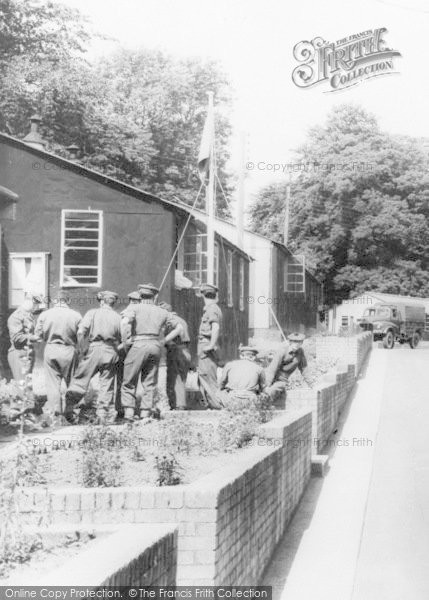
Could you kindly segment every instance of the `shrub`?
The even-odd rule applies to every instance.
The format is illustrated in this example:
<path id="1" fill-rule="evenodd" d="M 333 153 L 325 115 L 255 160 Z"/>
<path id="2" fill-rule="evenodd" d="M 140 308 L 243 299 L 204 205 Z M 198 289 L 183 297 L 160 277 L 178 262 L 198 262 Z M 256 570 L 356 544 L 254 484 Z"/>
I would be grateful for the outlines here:
<path id="1" fill-rule="evenodd" d="M 84 487 L 116 487 L 121 485 L 120 472 L 122 461 L 120 456 L 119 449 L 126 445 L 126 439 L 124 434 L 113 431 L 104 425 L 100 426 L 95 426 L 89 425 L 84 432 L 80 446 L 81 456 L 81 476 Z"/>
<path id="2" fill-rule="evenodd" d="M 155 466 L 158 474 L 157 481 L 157 486 L 171 486 L 180 484 L 182 480 L 182 469 L 176 458 L 172 455 L 163 455 L 162 457 L 156 456 L 155 459 Z"/>

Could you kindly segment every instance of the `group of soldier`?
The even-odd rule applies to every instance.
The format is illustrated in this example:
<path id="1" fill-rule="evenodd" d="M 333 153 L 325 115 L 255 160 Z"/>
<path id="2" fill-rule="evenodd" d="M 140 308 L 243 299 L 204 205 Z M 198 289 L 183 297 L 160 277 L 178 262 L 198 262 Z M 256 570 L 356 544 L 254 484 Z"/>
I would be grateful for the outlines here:
<path id="1" fill-rule="evenodd" d="M 187 323 L 173 311 L 170 305 L 157 301 L 159 291 L 152 283 L 138 285 L 138 290 L 128 294 L 129 304 L 120 314 L 114 310 L 119 295 L 110 291 L 99 292 L 96 297 L 100 307 L 88 311 L 83 317 L 70 307 L 70 298 L 64 290 L 58 293 L 53 307 L 41 312 L 36 320 L 35 314 L 42 299 L 28 292 L 23 303 L 9 317 L 8 326 L 11 343 L 7 359 L 14 379 L 21 380 L 32 371 L 34 364 L 34 344 L 45 342 L 43 359 L 47 399 L 44 410 L 54 416 L 62 416 L 70 423 L 75 423 L 93 377 L 99 374 L 99 389 L 96 404 L 97 422 L 104 423 L 116 421 L 132 422 L 157 415 L 157 391 L 158 375 L 163 346 L 165 346 L 167 371 L 166 390 L 171 410 L 187 410 L 186 381 L 191 365 L 190 338 Z M 303 372 L 307 364 L 302 347 L 304 337 L 298 334 L 289 335 L 289 342 L 275 356 L 266 370 L 256 362 L 257 348 L 250 346 L 239 346 L 240 359 L 226 364 L 218 382 L 218 368 L 221 362 L 219 348 L 222 329 L 222 313 L 218 303 L 218 288 L 204 283 L 199 289 L 205 304 L 198 334 L 197 380 L 203 403 L 207 408 L 218 409 L 225 405 L 227 397 L 253 398 L 265 393 L 273 400 L 284 391 L 288 377 L 297 367 Z M 61 389 L 63 379 L 66 385 L 65 401 L 62 400 Z M 137 400 L 139 382 L 141 386 L 139 404 Z M 116 403 L 117 415 L 112 414 Z"/>

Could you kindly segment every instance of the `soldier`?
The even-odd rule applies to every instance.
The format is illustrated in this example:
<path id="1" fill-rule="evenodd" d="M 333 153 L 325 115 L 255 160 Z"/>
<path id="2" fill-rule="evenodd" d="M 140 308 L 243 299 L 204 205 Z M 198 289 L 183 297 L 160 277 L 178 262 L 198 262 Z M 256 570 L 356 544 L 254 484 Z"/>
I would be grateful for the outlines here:
<path id="1" fill-rule="evenodd" d="M 158 375 L 159 363 L 161 355 L 161 342 L 160 337 L 163 329 L 166 325 L 170 330 L 164 341 L 165 345 L 182 333 L 181 325 L 175 316 L 155 304 L 156 296 L 159 290 L 152 284 L 142 284 L 138 286 L 141 299 L 141 303 L 128 307 L 124 312 L 122 320 L 122 327 L 124 343 L 131 346 L 124 363 L 124 377 L 122 387 L 122 404 L 124 408 L 125 421 L 133 421 L 136 401 L 136 389 L 139 376 L 141 379 L 143 392 L 140 410 L 140 418 L 150 417 L 154 411 L 154 404 Z M 127 337 L 134 326 L 134 339 L 128 341 Z"/>
<path id="2" fill-rule="evenodd" d="M 24 379 L 26 375 L 32 372 L 35 357 L 34 352 L 33 343 L 38 341 L 38 337 L 34 334 L 35 323 L 34 312 L 43 299 L 39 296 L 31 293 L 26 293 L 23 303 L 10 315 L 7 322 L 11 344 L 8 353 L 8 361 L 12 374 L 13 379 L 20 381 Z"/>
<path id="3" fill-rule="evenodd" d="M 47 397 L 46 409 L 56 416 L 62 414 L 63 410 L 61 403 L 61 383 L 63 378 L 68 386 L 76 363 L 77 353 L 76 349 L 78 327 L 81 321 L 81 314 L 70 308 L 70 299 L 67 293 L 60 291 L 57 297 L 55 306 L 41 314 L 36 325 L 35 334 L 46 343 L 44 351 L 44 367 Z"/>
<path id="4" fill-rule="evenodd" d="M 222 313 L 217 303 L 217 294 L 218 288 L 210 284 L 203 284 L 200 289 L 204 299 L 204 310 L 199 329 L 198 348 L 198 378 L 200 390 L 205 404 L 210 408 L 217 409 L 221 408 L 220 404 L 216 397 L 218 388 L 217 381 L 217 369 L 219 362 L 219 350 L 218 345 L 220 337 L 222 324 Z"/>
<path id="5" fill-rule="evenodd" d="M 255 400 L 265 389 L 265 373 L 263 367 L 257 364 L 255 361 L 258 351 L 255 347 L 247 346 L 240 346 L 239 351 L 240 359 L 227 363 L 223 370 L 220 385 L 221 394 L 219 396 L 221 403 L 226 394 L 232 398 Z"/>
<path id="6" fill-rule="evenodd" d="M 190 340 L 188 328 L 186 321 L 177 315 L 169 304 L 165 303 L 160 303 L 161 307 L 173 314 L 175 318 L 179 321 L 182 327 L 182 334 L 173 340 L 166 346 L 167 350 L 166 354 L 167 368 L 167 382 L 166 386 L 169 403 L 171 410 L 186 410 L 186 382 L 187 376 L 191 363 L 191 356 L 189 348 Z"/>
<path id="7" fill-rule="evenodd" d="M 280 395 L 284 393 L 286 389 L 286 383 L 293 372 L 298 368 L 303 374 L 307 365 L 307 361 L 302 347 L 305 338 L 304 334 L 294 333 L 287 337 L 289 344 L 283 344 L 281 349 L 276 353 L 266 371 L 267 392 L 273 401 Z"/>
<path id="8" fill-rule="evenodd" d="M 123 381 L 124 365 L 124 361 L 133 341 L 134 333 L 131 329 L 124 338 L 128 340 L 124 345 L 122 350 L 119 354 L 119 360 L 117 365 L 116 382 L 116 390 L 115 405 L 119 419 L 122 419 L 124 415 L 124 411 L 121 400 L 121 389 Z M 128 294 L 129 303 L 127 308 L 135 304 L 140 304 L 141 299 L 138 291 L 133 291 Z M 126 309 L 123 309 L 120 314 L 121 318 L 123 317 Z"/>
<path id="9" fill-rule="evenodd" d="M 114 382 L 118 360 L 118 352 L 122 349 L 121 336 L 121 317 L 112 309 L 118 297 L 115 292 L 105 291 L 100 296 L 100 308 L 88 310 L 83 318 L 78 329 L 78 341 L 80 345 L 88 337 L 89 345 L 88 352 L 76 369 L 66 394 L 66 402 L 65 417 L 70 422 L 75 422 L 74 408 L 78 402 L 82 400 L 94 375 L 99 372 L 100 381 L 97 405 L 97 414 L 99 422 L 106 422 L 113 404 Z"/>

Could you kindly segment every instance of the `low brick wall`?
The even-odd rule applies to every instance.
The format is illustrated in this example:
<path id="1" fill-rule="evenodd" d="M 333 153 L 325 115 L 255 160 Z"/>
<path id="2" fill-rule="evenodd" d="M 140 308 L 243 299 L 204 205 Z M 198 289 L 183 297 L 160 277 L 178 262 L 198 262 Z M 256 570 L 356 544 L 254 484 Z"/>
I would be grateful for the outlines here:
<path id="1" fill-rule="evenodd" d="M 160 524 L 150 525 L 126 525 L 119 528 L 114 528 L 107 532 L 100 528 L 100 532 L 106 534 L 98 540 L 91 543 L 88 548 L 83 547 L 78 554 L 66 560 L 62 566 L 40 575 L 40 568 L 34 573 L 28 572 L 24 578 L 18 572 L 15 576 L 17 585 L 48 586 L 84 586 L 96 588 L 100 586 L 139 586 L 158 585 L 173 586 L 176 582 L 177 556 L 177 530 L 175 526 Z M 39 529 L 38 533 L 43 537 L 44 531 Z M 48 530 L 50 536 L 55 527 Z"/>
<path id="2" fill-rule="evenodd" d="M 306 410 L 282 415 L 261 428 L 260 435 L 253 447 L 232 458 L 230 467 L 221 471 L 215 471 L 189 485 L 169 487 L 145 487 L 86 489 L 80 488 L 46 489 L 26 488 L 19 493 L 18 500 L 23 521 L 36 526 L 42 517 L 51 523 L 65 523 L 87 525 L 91 523 L 170 523 L 178 526 L 178 556 L 177 585 L 251 585 L 257 583 L 286 527 L 310 477 L 311 463 L 311 414 Z"/>
<path id="3" fill-rule="evenodd" d="M 341 366 L 327 375 L 319 385 L 312 389 L 300 389 L 288 391 L 286 401 L 287 410 L 293 409 L 297 410 L 304 409 L 312 411 L 312 454 L 319 454 L 335 428 L 338 418 L 355 382 L 355 365 L 351 364 L 347 366 Z"/>
<path id="4" fill-rule="evenodd" d="M 359 373 L 363 363 L 368 353 L 372 347 L 372 332 L 365 332 L 351 337 L 331 336 L 320 336 L 316 338 L 316 359 L 336 358 L 340 357 L 342 362 L 355 365 L 355 376 Z"/>

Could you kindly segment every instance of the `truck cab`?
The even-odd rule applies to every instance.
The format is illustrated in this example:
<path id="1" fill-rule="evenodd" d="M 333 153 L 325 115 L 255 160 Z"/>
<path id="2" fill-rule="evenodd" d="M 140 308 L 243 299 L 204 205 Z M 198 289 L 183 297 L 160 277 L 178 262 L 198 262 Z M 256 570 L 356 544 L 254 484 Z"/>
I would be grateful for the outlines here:
<path id="1" fill-rule="evenodd" d="M 364 311 L 363 318 L 358 321 L 361 328 L 367 331 L 372 331 L 374 341 L 382 341 L 384 347 L 389 349 L 393 348 L 395 341 L 401 344 L 408 342 L 411 348 L 417 347 L 423 333 L 425 321 L 425 310 L 423 305 L 395 305 L 379 303 L 371 307 L 369 307 Z"/>

